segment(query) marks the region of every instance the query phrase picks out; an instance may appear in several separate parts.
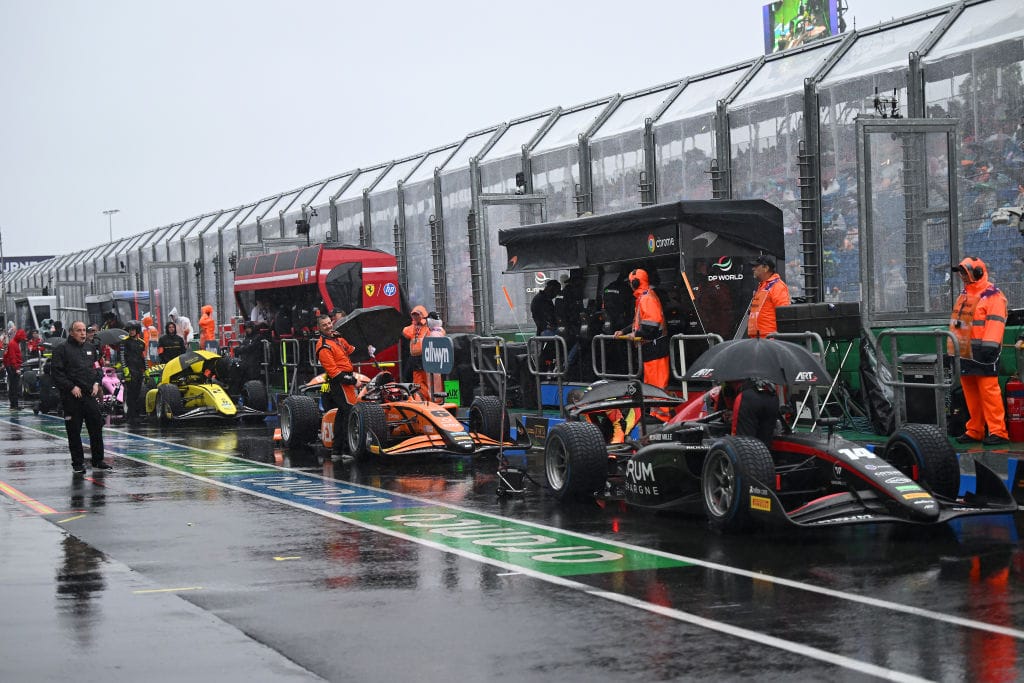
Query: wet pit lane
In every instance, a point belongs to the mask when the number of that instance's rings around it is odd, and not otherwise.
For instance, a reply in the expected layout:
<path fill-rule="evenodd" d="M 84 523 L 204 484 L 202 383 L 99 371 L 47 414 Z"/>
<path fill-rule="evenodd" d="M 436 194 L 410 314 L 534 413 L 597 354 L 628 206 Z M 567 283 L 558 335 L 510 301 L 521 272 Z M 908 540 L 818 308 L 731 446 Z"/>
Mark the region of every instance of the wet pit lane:
<path fill-rule="evenodd" d="M 105 434 L 114 472 L 72 478 L 60 419 L 0 411 L 0 428 L 5 444 L 0 461 L 0 532 L 5 590 L 0 680 L 64 680 L 75 670 L 101 674 L 104 681 L 180 680 L 188 674 L 234 680 L 692 680 L 1021 680 L 1021 660 L 1024 561 L 1018 540 L 1019 516 L 982 517 L 936 528 L 873 526 L 741 536 L 715 536 L 699 518 L 646 513 L 614 504 L 562 505 L 533 483 L 522 497 L 498 498 L 495 458 L 410 458 L 382 463 L 322 462 L 313 454 L 275 451 L 268 427 L 201 423 L 112 429 Z M 541 459 L 531 454 L 529 471 L 542 483 Z M 77 658 L 91 648 L 108 656 Z"/>

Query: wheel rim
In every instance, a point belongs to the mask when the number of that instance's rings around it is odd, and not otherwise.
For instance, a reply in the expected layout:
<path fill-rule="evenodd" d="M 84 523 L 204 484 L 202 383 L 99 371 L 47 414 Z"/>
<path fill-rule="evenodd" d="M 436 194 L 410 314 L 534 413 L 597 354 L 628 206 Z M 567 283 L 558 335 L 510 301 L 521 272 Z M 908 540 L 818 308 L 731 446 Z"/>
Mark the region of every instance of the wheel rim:
<path fill-rule="evenodd" d="M 365 446 L 365 437 L 362 438 L 363 443 L 361 443 L 360 434 L 360 424 L 359 415 L 353 409 L 349 416 L 347 428 L 347 439 L 349 450 L 353 455 L 363 452 L 361 446 Z"/>
<path fill-rule="evenodd" d="M 291 428 L 291 415 L 290 406 L 284 404 L 280 419 L 281 439 L 286 443 L 290 440 Z"/>
<path fill-rule="evenodd" d="M 568 459 L 564 443 L 558 438 L 552 440 L 551 444 L 545 455 L 545 468 L 548 481 L 552 488 L 556 490 L 561 490 L 565 484 Z"/>
<path fill-rule="evenodd" d="M 710 512 L 714 515 L 720 517 L 728 513 L 736 496 L 736 473 L 733 464 L 726 454 L 719 452 L 712 452 L 708 457 L 712 459 L 705 475 L 703 485 L 705 501 Z"/>

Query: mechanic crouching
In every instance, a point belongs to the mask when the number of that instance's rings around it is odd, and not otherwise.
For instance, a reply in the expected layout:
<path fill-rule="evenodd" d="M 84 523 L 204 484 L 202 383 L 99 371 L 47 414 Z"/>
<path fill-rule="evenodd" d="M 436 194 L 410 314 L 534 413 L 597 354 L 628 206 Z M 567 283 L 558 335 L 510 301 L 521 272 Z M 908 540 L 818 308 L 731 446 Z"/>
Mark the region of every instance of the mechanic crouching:
<path fill-rule="evenodd" d="M 755 437 L 770 447 L 776 428 L 780 412 L 780 406 L 776 386 L 768 380 L 753 378 L 745 380 L 725 382 L 718 399 L 718 409 L 726 411 L 723 417 L 732 435 Z"/>

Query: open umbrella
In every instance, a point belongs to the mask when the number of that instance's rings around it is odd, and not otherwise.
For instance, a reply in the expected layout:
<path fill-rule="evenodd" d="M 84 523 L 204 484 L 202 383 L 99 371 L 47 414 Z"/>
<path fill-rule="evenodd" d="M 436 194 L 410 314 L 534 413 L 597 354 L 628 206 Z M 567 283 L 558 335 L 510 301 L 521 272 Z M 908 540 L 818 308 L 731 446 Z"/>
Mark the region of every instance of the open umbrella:
<path fill-rule="evenodd" d="M 369 359 L 367 348 L 370 344 L 381 349 L 389 347 L 397 343 L 401 338 L 403 327 L 410 322 L 401 312 L 390 306 L 382 305 L 356 309 L 334 324 L 335 333 L 356 347 L 356 351 L 350 354 L 351 360 L 358 362 Z"/>
<path fill-rule="evenodd" d="M 685 379 L 722 382 L 750 379 L 764 379 L 783 386 L 830 386 L 831 380 L 830 375 L 818 359 L 803 346 L 785 341 L 758 337 L 727 341 L 712 347 L 691 364 Z"/>
<path fill-rule="evenodd" d="M 116 328 L 100 329 L 96 336 L 102 343 L 111 346 L 116 346 L 129 337 L 128 334 L 124 329 Z"/>

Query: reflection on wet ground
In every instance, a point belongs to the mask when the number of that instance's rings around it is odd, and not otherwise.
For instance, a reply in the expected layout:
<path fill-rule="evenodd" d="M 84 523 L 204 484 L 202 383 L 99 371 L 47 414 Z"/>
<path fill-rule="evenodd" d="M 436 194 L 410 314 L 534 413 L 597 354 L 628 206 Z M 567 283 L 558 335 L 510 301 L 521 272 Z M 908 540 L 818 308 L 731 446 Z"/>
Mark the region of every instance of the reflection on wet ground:
<path fill-rule="evenodd" d="M 139 435 L 314 476 L 426 507 L 399 511 L 414 528 L 385 524 L 388 513 L 314 514 L 310 507 L 247 492 L 235 475 L 211 478 L 155 466 L 138 457 L 116 456 L 111 474 L 72 479 L 63 441 L 9 423 L 42 430 L 41 417 L 0 418 L 0 432 L 20 435 L 17 448 L 0 456 L 0 480 L 55 510 L 45 523 L 19 503 L 3 499 L 0 533 L 25 550 L 47 535 L 36 528 L 15 532 L 30 520 L 58 535 L 52 554 L 13 552 L 0 561 L 3 576 L 18 582 L 14 564 L 26 558 L 50 568 L 49 598 L 25 590 L 16 605 L 27 611 L 55 600 L 55 623 L 33 625 L 34 638 L 60 633 L 71 648 L 111 649 L 109 633 L 131 642 L 124 619 L 134 619 L 134 630 L 158 629 L 184 606 L 190 610 L 162 641 L 169 647 L 195 646 L 189 631 L 199 618 L 213 619 L 215 635 L 191 671 L 202 678 L 227 661 L 227 670 L 250 671 L 260 657 L 266 671 L 313 674 L 328 680 L 441 679 L 580 680 L 762 679 L 812 680 L 915 676 L 938 680 L 1017 680 L 1024 631 L 1024 560 L 1019 543 L 1019 517 L 973 518 L 939 528 L 873 526 L 739 536 L 716 536 L 696 517 L 641 512 L 616 503 L 562 505 L 535 484 L 521 497 L 498 498 L 495 459 L 421 457 L 381 462 L 333 461 L 322 452 L 286 452 L 274 447 L 268 426 L 161 429 L 149 424 L 132 430 Z M 644 569 L 556 576 L 499 561 L 497 533 L 518 540 L 559 533 L 573 534 L 561 547 L 598 543 L 650 553 L 667 564 Z M 54 680 L 72 665 L 41 670 L 7 643 L 3 654 L 20 667 L 3 680 Z M 479 557 L 439 543 L 457 534 L 450 523 L 494 544 Z M 480 525 L 493 520 L 532 525 L 492 531 Z M 125 661 L 144 670 L 150 663 L 141 655 Z M 542 478 L 538 456 L 531 456 L 530 471 Z M 108 670 L 106 680 L 136 680 Z M 140 456 L 160 445 L 135 444 Z"/>

